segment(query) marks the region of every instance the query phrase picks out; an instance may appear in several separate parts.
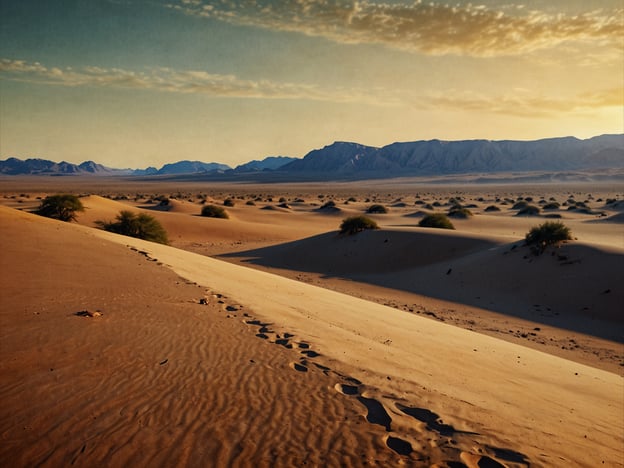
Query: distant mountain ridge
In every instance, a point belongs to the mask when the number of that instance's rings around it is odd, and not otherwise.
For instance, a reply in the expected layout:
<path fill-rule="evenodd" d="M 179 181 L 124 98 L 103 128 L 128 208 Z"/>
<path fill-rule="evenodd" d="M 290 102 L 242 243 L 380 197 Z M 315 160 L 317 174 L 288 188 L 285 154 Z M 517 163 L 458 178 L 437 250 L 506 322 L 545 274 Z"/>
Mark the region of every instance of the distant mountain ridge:
<path fill-rule="evenodd" d="M 177 177 L 185 175 L 214 178 L 239 178 L 253 175 L 260 178 L 269 173 L 282 179 L 351 178 L 465 174 L 542 171 L 546 172 L 609 169 L 624 169 L 624 134 L 612 135 L 603 135 L 583 140 L 572 137 L 554 138 L 530 141 L 493 140 L 474 140 L 452 141 L 434 140 L 394 143 L 380 148 L 347 142 L 337 142 L 320 149 L 312 150 L 301 159 L 283 156 L 273 156 L 239 165 L 233 169 L 226 164 L 184 160 L 168 164 L 159 169 L 152 167 L 145 169 L 112 169 L 92 161 L 86 161 L 78 165 L 64 161 L 59 163 L 42 159 L 27 159 L 23 161 L 13 157 L 0 162 L 0 175 L 95 175 L 164 176 Z"/>
<path fill-rule="evenodd" d="M 233 171 L 239 173 L 257 172 L 259 171 L 276 170 L 297 159 L 292 157 L 282 156 L 270 156 L 262 160 L 253 160 L 237 166 Z"/>
<path fill-rule="evenodd" d="M 336 142 L 319 150 L 310 151 L 303 159 L 294 161 L 283 167 L 281 171 L 348 174 L 385 172 L 389 174 L 420 175 L 441 175 L 470 173 L 520 171 L 552 171 L 617 168 L 624 168 L 624 135 L 603 135 L 585 140 L 569 137 L 529 141 L 500 141 L 482 140 L 448 141 L 436 140 L 396 143 L 379 148 L 364 146 L 356 143 Z"/>

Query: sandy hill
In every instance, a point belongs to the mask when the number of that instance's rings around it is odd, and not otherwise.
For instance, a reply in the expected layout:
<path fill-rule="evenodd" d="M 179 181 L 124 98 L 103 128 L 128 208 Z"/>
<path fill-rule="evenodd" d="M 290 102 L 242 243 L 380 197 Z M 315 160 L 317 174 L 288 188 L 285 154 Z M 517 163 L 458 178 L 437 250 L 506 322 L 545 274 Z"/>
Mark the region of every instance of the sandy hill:
<path fill-rule="evenodd" d="M 623 440 L 624 384 L 620 376 L 353 297 L 169 247 L 45 219 L 1 207 L 0 216 L 2 284 L 0 318 L 4 334 L 0 370 L 2 376 L 0 426 L 4 439 L 0 459 L 23 465 L 62 465 L 141 464 L 286 466 L 301 465 L 378 465 L 497 466 L 618 466 Z"/>

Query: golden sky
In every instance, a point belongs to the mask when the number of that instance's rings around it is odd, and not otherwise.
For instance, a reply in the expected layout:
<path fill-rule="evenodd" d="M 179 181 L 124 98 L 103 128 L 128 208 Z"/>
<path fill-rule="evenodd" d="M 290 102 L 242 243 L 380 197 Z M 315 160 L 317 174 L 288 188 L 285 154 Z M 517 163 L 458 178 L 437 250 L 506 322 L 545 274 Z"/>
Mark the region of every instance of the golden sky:
<path fill-rule="evenodd" d="M 219 0 L 92 0 L 24 1 L 0 0 L 0 157 L 32 157 L 79 162 L 91 159 L 113 167 L 147 167 L 184 159 L 221 162 L 232 166 L 271 155 L 303 156 L 311 150 L 341 139 L 379 147 L 396 141 L 431 139 L 532 139 L 573 135 L 580 138 L 624 131 L 624 9 L 620 1 L 535 0 L 518 3 L 491 0 L 480 3 L 331 1 L 327 0 Z"/>

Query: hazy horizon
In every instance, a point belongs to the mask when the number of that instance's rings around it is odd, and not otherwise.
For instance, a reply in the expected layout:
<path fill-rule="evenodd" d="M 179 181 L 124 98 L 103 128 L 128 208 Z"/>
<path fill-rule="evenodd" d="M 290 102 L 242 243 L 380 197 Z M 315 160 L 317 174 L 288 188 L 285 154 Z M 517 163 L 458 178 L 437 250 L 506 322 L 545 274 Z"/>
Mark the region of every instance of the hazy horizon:
<path fill-rule="evenodd" d="M 195 160 L 236 165 L 269 156 L 301 157 L 334 141 L 351 141 L 379 147 L 396 141 L 485 139 L 524 140 L 570 136 L 583 139 L 603 134 L 623 133 L 624 58 L 622 46 L 624 10 L 619 1 L 527 1 L 520 4 L 488 0 L 477 6 L 463 1 L 453 4 L 391 1 L 386 3 L 301 1 L 213 2 L 198 0 L 121 0 L 40 2 L 0 0 L 0 159 L 37 157 L 75 163 L 92 160 L 110 167 L 158 167 L 178 160 Z"/>

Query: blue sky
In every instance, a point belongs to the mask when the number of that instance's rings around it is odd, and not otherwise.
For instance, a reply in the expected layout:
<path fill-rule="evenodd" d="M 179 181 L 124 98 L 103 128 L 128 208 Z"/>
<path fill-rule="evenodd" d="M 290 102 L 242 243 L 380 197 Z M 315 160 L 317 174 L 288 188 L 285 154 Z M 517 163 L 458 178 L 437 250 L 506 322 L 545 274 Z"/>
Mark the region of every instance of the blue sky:
<path fill-rule="evenodd" d="M 520 4 L 493 0 L 477 3 L 259 0 L 94 0 L 18 1 L 0 0 L 0 157 L 38 157 L 75 162 L 92 159 L 114 167 L 144 167 L 184 159 L 222 162 L 233 165 L 270 155 L 302 156 L 310 150 L 341 139 L 375 146 L 422 139 L 527 139 L 571 135 L 583 138 L 603 133 L 624 132 L 624 9 L 619 1 L 526 1 Z"/>

